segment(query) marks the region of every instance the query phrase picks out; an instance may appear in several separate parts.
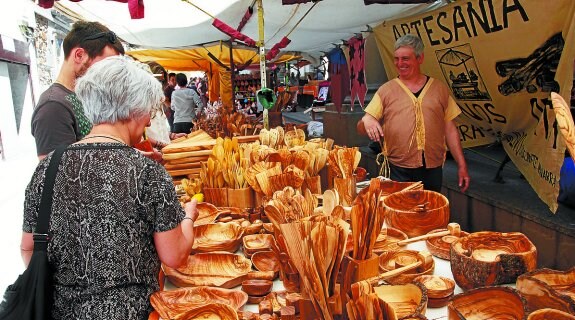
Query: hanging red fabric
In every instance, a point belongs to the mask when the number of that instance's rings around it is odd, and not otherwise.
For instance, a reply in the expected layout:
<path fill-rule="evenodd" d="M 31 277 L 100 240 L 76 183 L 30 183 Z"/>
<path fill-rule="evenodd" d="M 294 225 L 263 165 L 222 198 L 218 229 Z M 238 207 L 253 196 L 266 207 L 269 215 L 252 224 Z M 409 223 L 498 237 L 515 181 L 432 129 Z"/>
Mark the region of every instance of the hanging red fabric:
<path fill-rule="evenodd" d="M 254 47 L 256 46 L 256 44 L 255 40 L 254 40 L 240 32 L 236 30 L 220 20 L 216 18 L 213 22 L 212 25 L 218 29 L 219 30 L 233 38 L 241 41 L 245 43 L 246 45 Z"/>
<path fill-rule="evenodd" d="M 274 45 L 266 55 L 266 61 L 269 61 L 275 58 L 281 49 L 285 48 L 292 41 L 286 37 L 283 37 L 279 42 Z"/>
<path fill-rule="evenodd" d="M 250 6 L 246 11 L 239 24 L 237 28 L 237 31 L 240 32 L 247 23 L 253 14 L 253 7 Z"/>
<path fill-rule="evenodd" d="M 111 0 L 114 1 L 124 3 L 128 3 L 129 12 L 132 19 L 140 19 L 144 18 L 144 0 Z M 43 8 L 48 9 L 53 7 L 55 0 L 38 0 L 38 5 Z M 73 2 L 79 2 L 83 0 L 69 0 Z"/>
<path fill-rule="evenodd" d="M 365 71 L 365 39 L 361 36 L 357 37 L 352 37 L 348 42 L 350 62 L 350 68 L 351 106 L 352 110 L 353 110 L 354 103 L 356 96 L 361 107 L 364 108 L 364 102 L 367 91 Z"/>

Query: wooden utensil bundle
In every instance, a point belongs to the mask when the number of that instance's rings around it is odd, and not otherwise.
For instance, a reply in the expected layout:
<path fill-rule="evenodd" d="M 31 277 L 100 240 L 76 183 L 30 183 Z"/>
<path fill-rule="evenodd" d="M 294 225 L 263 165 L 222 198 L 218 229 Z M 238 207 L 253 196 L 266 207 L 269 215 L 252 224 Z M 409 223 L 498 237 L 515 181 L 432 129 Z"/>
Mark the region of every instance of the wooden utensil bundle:
<path fill-rule="evenodd" d="M 370 258 L 378 236 L 380 234 L 384 219 L 380 196 L 381 192 L 380 187 L 381 180 L 377 179 L 372 179 L 369 187 L 361 191 L 355 200 L 350 214 L 351 218 L 351 224 L 353 239 L 353 249 L 352 258 L 359 260 L 364 260 Z"/>
<path fill-rule="evenodd" d="M 361 154 L 357 147 L 350 148 L 340 147 L 336 147 L 329 152 L 328 158 L 328 162 L 331 169 L 337 178 L 352 178 L 355 170 L 359 164 L 361 158 Z"/>

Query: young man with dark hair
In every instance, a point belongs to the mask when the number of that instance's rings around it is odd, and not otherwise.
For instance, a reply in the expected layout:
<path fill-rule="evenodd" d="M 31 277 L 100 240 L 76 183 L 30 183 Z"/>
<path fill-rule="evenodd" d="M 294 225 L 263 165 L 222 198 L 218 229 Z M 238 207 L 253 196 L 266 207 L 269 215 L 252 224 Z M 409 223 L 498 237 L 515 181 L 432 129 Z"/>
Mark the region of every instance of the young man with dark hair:
<path fill-rule="evenodd" d="M 76 79 L 82 76 L 92 64 L 109 56 L 124 54 L 124 49 L 120 41 L 113 32 L 99 22 L 93 22 L 77 21 L 63 41 L 64 61 L 56 80 L 41 96 L 33 113 L 31 126 L 32 134 L 35 138 L 38 158 L 42 159 L 59 145 L 68 145 L 78 141 L 89 132 L 92 126 L 85 116 L 82 106 L 74 92 Z"/>

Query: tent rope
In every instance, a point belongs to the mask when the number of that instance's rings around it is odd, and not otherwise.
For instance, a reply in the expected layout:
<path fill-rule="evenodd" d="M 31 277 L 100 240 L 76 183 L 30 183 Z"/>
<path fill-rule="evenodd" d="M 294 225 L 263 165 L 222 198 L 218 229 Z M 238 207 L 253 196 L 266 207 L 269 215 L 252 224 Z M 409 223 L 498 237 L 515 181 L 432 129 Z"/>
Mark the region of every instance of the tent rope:
<path fill-rule="evenodd" d="M 314 3 L 308 10 L 299 20 L 294 26 L 287 34 L 285 37 L 287 38 L 298 26 L 303 20 L 310 12 L 319 2 L 319 1 L 315 2 Z"/>
<path fill-rule="evenodd" d="M 182 0 L 182 1 L 187 3 L 191 5 L 197 9 L 201 11 L 212 18 L 212 19 L 216 19 L 216 17 L 212 15 L 198 6 L 191 2 L 192 1 L 186 0 Z"/>

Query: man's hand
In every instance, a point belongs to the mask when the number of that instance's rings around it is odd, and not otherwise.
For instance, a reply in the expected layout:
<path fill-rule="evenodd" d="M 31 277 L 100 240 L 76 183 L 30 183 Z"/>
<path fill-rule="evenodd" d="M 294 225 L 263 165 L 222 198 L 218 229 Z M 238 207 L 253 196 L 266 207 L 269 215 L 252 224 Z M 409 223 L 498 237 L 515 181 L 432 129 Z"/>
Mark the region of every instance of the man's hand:
<path fill-rule="evenodd" d="M 458 186 L 460 187 L 460 191 L 463 193 L 468 189 L 470 182 L 470 178 L 468 174 L 468 171 L 466 166 L 458 166 Z"/>
<path fill-rule="evenodd" d="M 363 117 L 361 121 L 358 123 L 357 128 L 358 133 L 367 135 L 372 141 L 379 142 L 383 134 L 383 130 L 378 120 L 369 114 L 366 113 Z"/>

